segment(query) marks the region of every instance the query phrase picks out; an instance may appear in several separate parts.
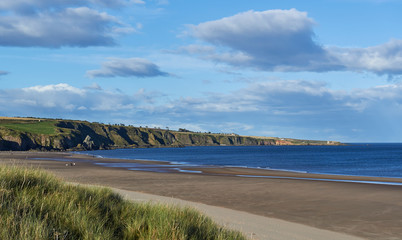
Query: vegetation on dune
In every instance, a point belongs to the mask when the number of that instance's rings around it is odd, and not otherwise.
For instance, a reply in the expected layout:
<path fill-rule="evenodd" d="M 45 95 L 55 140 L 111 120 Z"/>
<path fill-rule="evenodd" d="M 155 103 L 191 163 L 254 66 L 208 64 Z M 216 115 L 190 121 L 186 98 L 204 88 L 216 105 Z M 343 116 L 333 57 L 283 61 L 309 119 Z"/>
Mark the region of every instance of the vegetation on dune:
<path fill-rule="evenodd" d="M 123 199 L 109 189 L 101 188 L 73 186 L 62 182 L 52 175 L 43 171 L 23 168 L 2 166 L 0 170 L 0 239 L 146 239 L 203 239 L 245 239 L 240 233 L 223 229 L 215 224 L 208 218 L 189 208 L 181 208 L 130 202 Z"/>

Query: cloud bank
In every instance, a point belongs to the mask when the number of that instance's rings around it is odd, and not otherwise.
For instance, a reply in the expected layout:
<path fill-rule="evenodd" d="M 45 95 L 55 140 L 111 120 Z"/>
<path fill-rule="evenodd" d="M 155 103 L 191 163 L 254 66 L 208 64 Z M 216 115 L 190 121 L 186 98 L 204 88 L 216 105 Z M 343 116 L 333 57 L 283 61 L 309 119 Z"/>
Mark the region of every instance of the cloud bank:
<path fill-rule="evenodd" d="M 393 39 L 388 42 L 380 45 L 364 48 L 342 48 L 336 47 L 328 48 L 328 51 L 344 65 L 347 70 L 356 71 L 367 71 L 375 73 L 381 75 L 398 75 L 402 74 L 402 40 L 397 39 Z"/>
<path fill-rule="evenodd" d="M 326 47 L 316 41 L 313 29 L 315 24 L 314 20 L 308 17 L 306 12 L 302 12 L 295 9 L 285 10 L 248 11 L 213 21 L 206 22 L 195 25 L 189 25 L 188 34 L 210 45 L 194 45 L 183 47 L 178 51 L 199 56 L 203 58 L 228 64 L 238 67 L 246 67 L 264 71 L 311 71 L 315 72 L 336 71 L 366 71 L 375 73 L 380 75 L 384 74 L 391 75 L 402 74 L 402 40 L 395 39 L 381 45 L 365 48 Z"/>
<path fill-rule="evenodd" d="M 73 0 L 75 1 L 67 0 L 28 0 L 30 1 L 24 0 L 2 0 L 0 3 L 0 10 L 7 11 L 11 11 L 22 15 L 37 14 L 45 10 L 47 11 L 52 10 L 59 10 L 68 7 L 73 7 L 81 6 L 94 7 L 98 6 L 110 8 L 123 7 L 127 2 L 123 0 L 116 0 L 112 1 L 108 0 Z"/>
<path fill-rule="evenodd" d="M 170 127 L 192 126 L 194 130 L 218 132 L 222 131 L 245 134 L 318 139 L 327 139 L 347 141 L 374 141 L 379 138 L 385 141 L 401 141 L 402 127 L 399 120 L 402 116 L 402 83 L 392 84 L 347 92 L 343 91 L 336 91 L 329 89 L 325 83 L 294 80 L 290 81 L 262 82 L 251 84 L 246 87 L 227 94 L 210 93 L 198 98 L 188 97 L 168 100 L 164 94 L 148 92 L 142 89 L 132 94 L 125 94 L 118 91 L 103 90 L 98 84 L 85 88 L 77 88 L 67 84 L 61 84 L 29 87 L 20 89 L 0 90 L 0 111 L 3 115 L 17 116 L 59 117 L 64 118 L 81 119 L 84 112 L 86 120 L 106 122 L 123 122 L 128 124 Z"/>
<path fill-rule="evenodd" d="M 104 77 L 108 78 L 113 77 L 140 77 L 142 78 L 147 77 L 166 76 L 170 75 L 168 73 L 161 71 L 157 65 L 145 59 L 139 58 L 130 58 L 126 59 L 120 58 L 112 58 L 111 60 L 102 64 L 102 68 L 97 70 L 91 70 L 87 71 L 87 75 L 92 78 L 97 77 Z"/>
<path fill-rule="evenodd" d="M 36 86 L 19 89 L 0 90 L 0 101 L 1 103 L 0 112 L 9 116 L 30 116 L 67 117 L 80 118 L 80 115 L 88 113 L 88 117 L 98 117 L 102 118 L 100 115 L 107 113 L 112 115 L 121 111 L 125 112 L 133 108 L 139 100 L 134 96 L 128 96 L 115 91 L 107 91 L 103 90 L 96 84 L 96 89 L 92 88 L 77 88 L 64 83 L 41 86 Z"/>
<path fill-rule="evenodd" d="M 242 57 L 237 64 L 252 66 L 262 70 L 295 70 L 299 69 L 318 70 L 325 68 L 321 63 L 323 60 L 328 61 L 325 51 L 313 40 L 314 36 L 313 29 L 314 21 L 307 17 L 307 13 L 292 9 L 290 10 L 271 10 L 262 12 L 250 11 L 242 13 L 229 17 L 214 21 L 202 23 L 196 26 L 191 26 L 192 34 L 196 37 L 217 46 L 226 47 L 234 51 L 240 52 L 248 57 L 248 59 Z"/>
<path fill-rule="evenodd" d="M 37 47 L 56 48 L 66 46 L 82 47 L 95 46 L 107 46 L 114 45 L 116 36 L 123 33 L 129 33 L 135 31 L 132 27 L 123 23 L 115 17 L 105 12 L 97 10 L 98 7 L 117 7 L 125 3 L 121 1 L 91 0 L 72 1 L 62 0 L 35 0 L 31 1 L 19 0 L 5 0 L 0 2 L 0 46 Z"/>

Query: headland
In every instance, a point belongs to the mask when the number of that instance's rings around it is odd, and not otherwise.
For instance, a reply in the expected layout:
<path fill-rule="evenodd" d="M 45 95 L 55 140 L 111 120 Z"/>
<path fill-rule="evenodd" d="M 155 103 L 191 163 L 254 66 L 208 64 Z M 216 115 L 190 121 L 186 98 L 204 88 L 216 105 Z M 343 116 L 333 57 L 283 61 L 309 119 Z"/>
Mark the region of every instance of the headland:
<path fill-rule="evenodd" d="M 92 122 L 74 120 L 54 119 L 32 118 L 20 118 L 0 117 L 0 151 L 26 151 L 30 150 L 49 151 L 90 150 L 106 149 L 127 148 L 168 147 L 203 146 L 250 146 L 273 145 L 340 145 L 340 142 L 326 141 L 304 140 L 286 138 L 270 137 L 240 136 L 234 133 L 225 133 L 195 132 L 184 129 L 172 130 L 168 129 L 152 128 L 145 126 L 126 126 L 123 124 L 107 124 Z"/>

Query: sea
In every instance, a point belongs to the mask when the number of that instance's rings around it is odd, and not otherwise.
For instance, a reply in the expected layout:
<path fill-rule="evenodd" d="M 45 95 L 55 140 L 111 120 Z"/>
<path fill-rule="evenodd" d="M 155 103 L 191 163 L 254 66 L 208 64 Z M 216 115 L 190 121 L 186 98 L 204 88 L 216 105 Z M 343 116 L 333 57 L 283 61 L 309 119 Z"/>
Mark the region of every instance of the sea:
<path fill-rule="evenodd" d="M 172 148 L 146 148 L 103 150 L 76 152 L 82 154 L 93 155 L 100 158 L 109 158 L 142 160 L 161 161 L 168 162 L 175 165 L 184 167 L 189 166 L 234 166 L 239 167 L 289 171 L 307 173 L 311 173 L 345 175 L 360 176 L 383 177 L 402 178 L 402 143 L 355 143 L 342 146 L 215 146 Z"/>

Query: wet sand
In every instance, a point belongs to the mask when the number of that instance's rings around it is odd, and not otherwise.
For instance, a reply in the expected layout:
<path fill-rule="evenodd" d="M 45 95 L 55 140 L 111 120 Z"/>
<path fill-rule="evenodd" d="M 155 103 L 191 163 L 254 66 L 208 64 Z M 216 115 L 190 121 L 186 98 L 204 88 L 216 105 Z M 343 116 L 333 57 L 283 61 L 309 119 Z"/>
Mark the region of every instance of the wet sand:
<path fill-rule="evenodd" d="M 132 163 L 132 160 L 108 159 L 100 159 L 85 155 L 73 155 L 66 153 L 0 152 L 0 162 L 4 164 L 10 164 L 40 167 L 48 170 L 67 181 L 81 183 L 99 185 L 175 198 L 247 212 L 253 214 L 302 224 L 317 228 L 353 235 L 369 239 L 402 239 L 402 186 L 347 182 L 331 182 L 335 180 L 371 181 L 402 183 L 402 179 L 321 175 L 253 169 L 233 168 L 182 168 L 191 171 L 202 171 L 202 174 L 178 172 L 176 168 L 167 166 L 163 163 L 138 161 L 139 166 L 146 170 L 156 170 L 161 172 L 131 171 L 124 168 L 111 168 L 93 164 L 94 162 L 103 163 Z M 51 161 L 45 159 L 55 159 L 60 161 Z M 318 181 L 310 179 L 328 179 Z M 73 161 L 76 166 L 69 166 Z M 249 177 L 241 177 L 237 175 L 246 175 Z"/>

